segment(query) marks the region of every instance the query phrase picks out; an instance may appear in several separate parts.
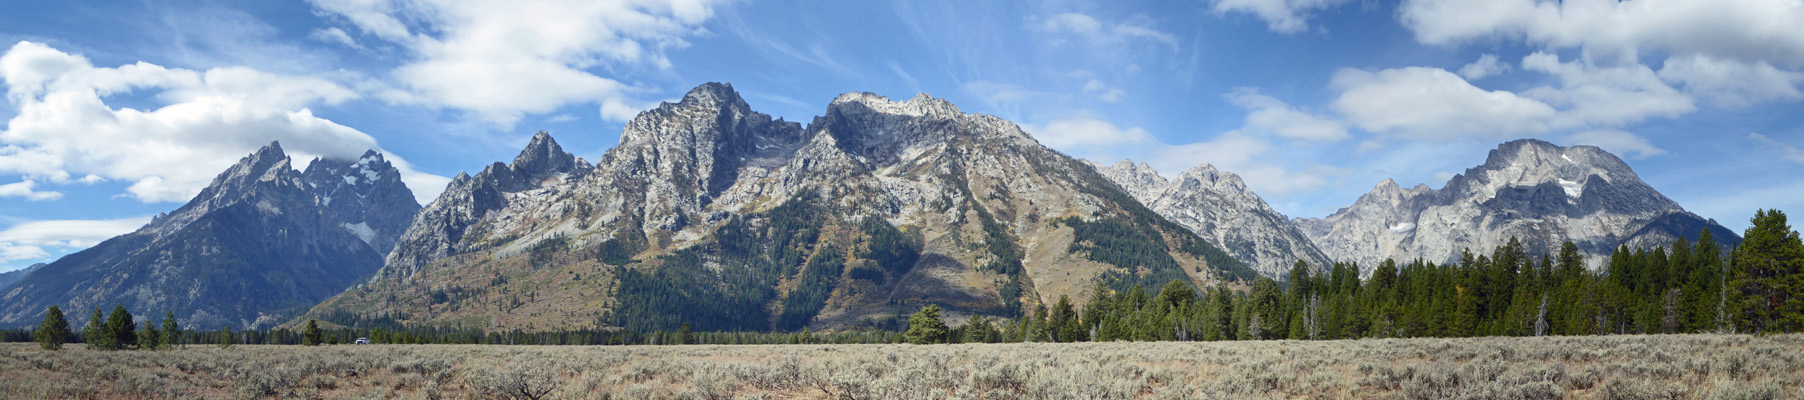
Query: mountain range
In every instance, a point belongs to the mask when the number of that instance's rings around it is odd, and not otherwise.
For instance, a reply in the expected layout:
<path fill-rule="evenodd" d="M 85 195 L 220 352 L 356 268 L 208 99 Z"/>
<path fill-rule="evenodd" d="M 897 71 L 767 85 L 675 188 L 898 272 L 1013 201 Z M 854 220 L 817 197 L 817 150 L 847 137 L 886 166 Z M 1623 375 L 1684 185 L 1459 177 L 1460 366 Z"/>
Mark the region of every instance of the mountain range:
<path fill-rule="evenodd" d="M 184 326 L 203 328 L 257 328 L 277 325 L 370 275 L 382 266 L 382 256 L 419 207 L 394 166 L 373 150 L 356 160 L 315 159 L 304 171 L 297 171 L 278 143 L 269 144 L 225 170 L 194 198 L 173 212 L 162 214 L 140 229 L 61 258 L 30 273 L 0 292 L 0 325 L 34 325 L 49 305 L 61 305 L 77 327 L 86 322 L 89 309 L 123 305 L 136 314 L 159 316 L 173 310 Z"/>
<path fill-rule="evenodd" d="M 1528 254 L 1556 254 L 1564 241 L 1574 241 L 1593 268 L 1606 262 L 1616 248 L 1625 244 L 1635 249 L 1668 246 L 1681 238 L 1692 242 L 1707 228 L 1719 243 L 1732 246 L 1740 237 L 1714 221 L 1692 214 L 1648 185 L 1619 158 L 1595 146 L 1562 147 L 1541 140 L 1526 139 L 1507 142 L 1492 150 L 1484 163 L 1451 178 L 1440 190 L 1421 185 L 1407 190 L 1387 179 L 1352 204 L 1325 218 L 1300 218 L 1293 222 L 1335 260 L 1357 263 L 1365 273 L 1387 258 L 1402 261 L 1420 258 L 1435 263 L 1456 262 L 1464 249 L 1491 249 L 1517 238 Z"/>
<path fill-rule="evenodd" d="M 1221 171 L 1206 163 L 1186 171 L 1173 180 L 1167 180 L 1145 163 L 1137 164 L 1125 160 L 1109 166 L 1097 165 L 1098 170 L 1124 188 L 1140 202 L 1161 215 L 1188 228 L 1222 247 L 1239 261 L 1265 276 L 1282 277 L 1299 260 L 1321 271 L 1332 264 L 1332 260 L 1283 215 L 1275 211 L 1256 194 L 1251 191 L 1240 177 L 1230 172 Z"/>
<path fill-rule="evenodd" d="M 667 329 L 689 322 L 698 330 L 750 330 L 884 326 L 927 303 L 941 304 L 950 314 L 1011 316 L 1064 295 L 1084 300 L 1098 280 L 1115 287 L 1154 286 L 1176 279 L 1200 285 L 1250 279 L 1253 274 L 1206 240 L 1146 209 L 1089 165 L 1046 148 L 1011 123 L 992 116 L 965 113 L 944 100 L 923 96 L 899 102 L 865 92 L 841 95 L 807 126 L 757 113 L 728 85 L 707 83 L 628 122 L 619 142 L 591 168 L 562 150 L 543 132 L 510 165 L 494 164 L 475 176 L 458 176 L 445 193 L 421 212 L 383 268 L 371 281 L 321 304 L 308 315 L 337 323 L 390 319 L 397 323 L 533 330 L 557 327 Z"/>
<path fill-rule="evenodd" d="M 617 144 L 593 164 L 564 150 L 548 132 L 538 132 L 514 160 L 456 176 L 439 197 L 422 208 L 378 151 L 354 160 L 315 160 L 298 172 L 274 142 L 227 169 L 192 201 L 144 227 L 43 266 L 0 288 L 0 326 L 34 324 L 48 304 L 61 304 L 80 321 L 86 309 L 122 304 L 138 314 L 174 311 L 189 328 L 262 328 L 311 320 L 346 326 L 414 326 L 535 331 L 574 329 L 671 330 L 688 323 L 696 330 L 894 329 L 923 304 L 940 304 L 947 317 L 1023 315 L 1066 296 L 1080 304 L 1098 291 L 1161 286 L 1171 281 L 1242 288 L 1258 275 L 1282 280 L 1297 260 L 1322 270 L 1337 260 L 1369 269 L 1385 258 L 1451 261 L 1466 247 L 1485 249 L 1517 237 L 1532 252 L 1548 251 L 1571 239 L 1596 262 L 1618 245 L 1661 246 L 1709 227 L 1723 243 L 1733 243 L 1734 234 L 1683 209 L 1641 181 L 1619 158 L 1592 146 L 1561 147 L 1532 139 L 1504 143 L 1483 164 L 1451 179 L 1443 189 L 1402 189 L 1389 180 L 1330 217 L 1290 219 L 1269 207 L 1240 177 L 1204 164 L 1167 179 L 1144 163 L 1089 163 L 1047 148 L 1008 120 L 965 112 L 945 100 L 922 95 L 901 102 L 870 93 L 846 93 L 805 125 L 755 112 L 730 85 L 708 83 L 632 119 Z"/>

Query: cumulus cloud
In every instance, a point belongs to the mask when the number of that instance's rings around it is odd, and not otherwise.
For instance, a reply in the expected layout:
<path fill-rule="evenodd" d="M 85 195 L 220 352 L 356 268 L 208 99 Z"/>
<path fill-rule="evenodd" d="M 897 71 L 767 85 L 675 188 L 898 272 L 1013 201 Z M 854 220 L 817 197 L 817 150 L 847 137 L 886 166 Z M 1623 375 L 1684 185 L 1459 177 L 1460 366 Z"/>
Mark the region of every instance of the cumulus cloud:
<path fill-rule="evenodd" d="M 1538 52 L 1524 58 L 1523 70 L 1541 72 L 1556 78 L 1560 85 L 1536 87 L 1519 93 L 1483 90 L 1448 71 L 1418 66 L 1372 72 L 1346 68 L 1336 74 L 1330 85 L 1342 92 L 1331 106 L 1354 124 L 1368 131 L 1397 138 L 1447 140 L 1462 138 L 1494 140 L 1548 133 L 1571 132 L 1569 138 L 1640 158 L 1666 153 L 1645 139 L 1613 127 L 1641 122 L 1654 117 L 1676 117 L 1696 110 L 1691 98 L 1664 83 L 1650 68 L 1637 64 L 1600 68 L 1583 61 L 1561 62 L 1557 56 Z"/>
<path fill-rule="evenodd" d="M 621 109 L 650 104 L 633 98 L 634 86 L 589 72 L 596 67 L 646 64 L 666 70 L 671 65 L 663 53 L 668 49 L 687 46 L 686 38 L 706 31 L 700 25 L 712 17 L 716 0 L 624 0 L 602 1 L 572 0 L 481 1 L 428 0 L 312 0 L 315 8 L 344 18 L 362 32 L 400 46 L 410 53 L 411 61 L 391 72 L 402 88 L 382 93 L 384 99 L 398 103 L 448 107 L 471 112 L 484 120 L 509 127 L 525 115 L 547 113 L 569 104 L 600 103 L 603 117 L 614 121 L 632 117 Z"/>
<path fill-rule="evenodd" d="M 272 141 L 280 141 L 302 165 L 313 157 L 352 158 L 378 146 L 373 138 L 354 129 L 314 116 L 308 106 L 338 104 L 358 97 L 358 93 L 321 78 L 278 75 L 233 66 L 200 71 L 164 67 L 142 62 L 112 68 L 96 67 L 84 57 L 66 53 L 36 42 L 19 42 L 0 57 L 0 76 L 8 84 L 7 95 L 18 111 L 0 134 L 0 173 L 18 173 L 39 181 L 61 183 L 118 180 L 132 182 L 126 190 L 129 196 L 145 202 L 184 201 L 196 194 L 219 172 L 244 155 Z M 429 201 L 448 179 L 414 171 L 405 160 L 393 158 L 416 195 Z M 151 109 L 115 108 L 105 103 L 109 96 L 128 94 L 148 97 L 160 106 Z"/>
<path fill-rule="evenodd" d="M 1283 159 L 1274 155 L 1278 149 L 1265 135 L 1236 130 L 1217 135 L 1207 140 L 1182 144 L 1172 144 L 1161 141 L 1144 129 L 1136 127 L 1122 127 L 1085 113 L 1075 117 L 1060 119 L 1041 125 L 1026 124 L 1021 127 L 1045 145 L 1078 157 L 1100 162 L 1138 157 L 1166 176 L 1173 176 L 1202 164 L 1210 164 L 1221 170 L 1239 174 L 1254 192 L 1267 196 L 1284 196 L 1321 189 L 1331 176 L 1346 174 L 1343 170 L 1318 164 L 1289 169 L 1278 162 Z"/>
<path fill-rule="evenodd" d="M 1804 65 L 1804 9 L 1794 0 L 1572 0 L 1557 2 L 1529 0 L 1410 0 L 1400 7 L 1399 18 L 1415 35 L 1418 41 L 1429 44 L 1448 44 L 1490 38 L 1517 38 L 1554 48 L 1580 48 L 1600 56 L 1632 56 L 1648 50 L 1660 50 L 1677 54 L 1699 54 L 1743 60 L 1774 60 L 1792 66 Z"/>
<path fill-rule="evenodd" d="M 1509 64 L 1501 62 L 1498 56 L 1494 54 L 1483 54 L 1478 60 L 1464 66 L 1458 71 L 1460 75 L 1468 80 L 1475 80 L 1497 75 L 1507 72 L 1512 68 Z"/>
<path fill-rule="evenodd" d="M 0 261 L 11 261 L 49 258 L 51 249 L 61 252 L 77 250 L 93 246 L 109 238 L 134 231 L 151 221 L 151 216 L 103 220 L 52 220 L 32 221 L 16 224 L 0 232 Z"/>
<path fill-rule="evenodd" d="M 1349 137 L 1345 124 L 1338 120 L 1310 113 L 1292 106 L 1280 100 L 1263 94 L 1252 88 L 1239 88 L 1226 96 L 1231 103 L 1249 111 L 1245 121 L 1247 128 L 1272 133 L 1285 138 L 1315 141 L 1337 141 Z"/>
<path fill-rule="evenodd" d="M 1135 18 L 1126 22 L 1111 24 L 1100 21 L 1094 17 L 1079 13 L 1061 13 L 1048 16 L 1029 16 L 1025 24 L 1027 29 L 1038 32 L 1070 35 L 1084 39 L 1092 44 L 1118 44 L 1133 40 L 1151 40 L 1174 46 L 1178 43 L 1174 35 L 1154 29 L 1147 18 Z"/>
<path fill-rule="evenodd" d="M 39 191 L 35 190 L 36 182 L 28 179 L 23 181 L 9 184 L 0 184 L 0 198 L 7 197 L 18 197 L 33 201 L 43 201 L 60 199 L 63 195 L 62 193 L 53 191 Z"/>
<path fill-rule="evenodd" d="M 1450 45 L 1490 39 L 1522 40 L 1549 50 L 1579 49 L 1587 65 L 1629 69 L 1639 67 L 1644 53 L 1667 57 L 1659 77 L 1669 82 L 1682 83 L 1689 94 L 1735 106 L 1775 100 L 1798 100 L 1799 67 L 1804 67 L 1804 3 L 1794 0 L 1581 0 L 1555 2 L 1530 0 L 1411 0 L 1400 6 L 1399 19 L 1423 44 Z"/>
<path fill-rule="evenodd" d="M 1776 149 L 1780 151 L 1782 159 L 1793 162 L 1804 163 L 1804 151 L 1793 146 L 1767 137 L 1758 133 L 1750 133 L 1747 138 L 1769 148 Z"/>
<path fill-rule="evenodd" d="M 1577 132 L 1566 136 L 1564 141 L 1573 145 L 1592 145 L 1602 148 L 1615 154 L 1626 155 L 1636 159 L 1642 159 L 1667 153 L 1667 151 L 1654 146 L 1646 139 L 1629 132 L 1613 129 L 1600 129 Z"/>
<path fill-rule="evenodd" d="M 1307 21 L 1314 11 L 1327 9 L 1347 2 L 1347 0 L 1213 0 L 1212 10 L 1218 14 L 1226 14 L 1236 12 L 1250 13 L 1266 22 L 1270 31 L 1282 33 L 1299 33 L 1308 29 Z"/>
<path fill-rule="evenodd" d="M 1525 95 L 1565 110 L 1553 123 L 1562 127 L 1587 126 L 1615 126 L 1643 121 L 1650 117 L 1675 117 L 1697 110 L 1690 97 L 1665 84 L 1652 69 L 1640 64 L 1627 64 L 1610 67 L 1600 67 L 1583 60 L 1563 62 L 1557 56 L 1542 52 L 1537 52 L 1523 58 L 1522 65 L 1524 70 L 1543 72 L 1558 78 L 1561 87 L 1540 87 L 1525 91 Z"/>
<path fill-rule="evenodd" d="M 1376 133 L 1413 139 L 1447 139 L 1455 137 L 1507 138 L 1548 131 L 1558 111 L 1546 103 L 1505 91 L 1489 91 L 1476 87 L 1453 73 L 1438 68 L 1408 67 L 1374 72 L 1355 69 L 1341 69 L 1331 79 L 1331 86 L 1341 93 L 1330 106 L 1361 129 Z"/>
<path fill-rule="evenodd" d="M 1723 104 L 1737 106 L 1779 100 L 1797 100 L 1804 97 L 1796 86 L 1804 81 L 1804 73 L 1782 70 L 1764 61 L 1749 62 L 1715 58 L 1702 55 L 1692 55 L 1668 58 L 1657 75 L 1668 82 L 1683 85 L 1688 92 Z"/>
<path fill-rule="evenodd" d="M 1323 165 L 1308 166 L 1299 169 L 1287 168 L 1273 162 L 1273 151 L 1277 149 L 1268 139 L 1238 131 L 1229 131 L 1205 141 L 1165 147 L 1148 164 L 1172 177 L 1174 172 L 1184 171 L 1205 163 L 1240 176 L 1250 189 L 1262 196 L 1281 197 L 1320 189 L 1326 186 L 1329 177 L 1347 173 L 1341 169 Z"/>

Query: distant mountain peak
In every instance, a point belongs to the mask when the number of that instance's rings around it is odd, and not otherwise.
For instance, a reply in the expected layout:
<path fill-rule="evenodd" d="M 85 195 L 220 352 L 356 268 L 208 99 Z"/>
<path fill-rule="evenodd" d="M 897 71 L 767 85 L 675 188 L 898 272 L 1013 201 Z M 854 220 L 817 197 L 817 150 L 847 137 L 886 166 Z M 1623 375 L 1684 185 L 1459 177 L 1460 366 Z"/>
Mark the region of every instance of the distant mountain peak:
<path fill-rule="evenodd" d="M 574 155 L 563 150 L 547 131 L 541 130 L 532 137 L 529 143 L 508 166 L 514 173 L 530 176 L 538 176 L 548 174 L 569 172 L 587 167 L 579 163 Z"/>
<path fill-rule="evenodd" d="M 1275 211 L 1247 186 L 1237 174 L 1220 170 L 1206 163 L 1190 168 L 1169 182 L 1147 164 L 1123 160 L 1106 167 L 1090 162 L 1102 175 L 1119 185 L 1148 208 L 1220 246 L 1237 260 L 1268 276 L 1279 276 L 1299 259 L 1317 268 L 1325 268 L 1330 261 L 1288 218 Z"/>
<path fill-rule="evenodd" d="M 869 92 L 849 92 L 836 97 L 829 105 L 829 112 L 836 111 L 855 114 L 870 112 L 918 117 L 950 118 L 965 114 L 957 106 L 948 101 L 924 93 L 920 93 L 906 101 L 893 101 L 885 96 Z"/>
<path fill-rule="evenodd" d="M 220 173 L 207 188 L 177 210 L 160 215 L 139 230 L 107 240 L 91 248 L 63 257 L 22 279 L 0 295 L 0 325 L 21 325 L 35 320 L 47 304 L 62 304 L 73 310 L 122 304 L 135 311 L 156 316 L 172 310 L 184 326 L 210 329 L 223 326 L 238 328 L 265 327 L 295 311 L 341 291 L 381 266 L 382 257 L 419 207 L 395 168 L 373 149 L 354 160 L 323 158 L 310 162 L 305 172 L 296 171 L 279 143 L 273 142 L 250 153 Z"/>
<path fill-rule="evenodd" d="M 1392 180 L 1384 180 L 1350 206 L 1322 219 L 1294 220 L 1320 247 L 1341 261 L 1356 261 L 1366 270 L 1387 257 L 1402 261 L 1419 257 L 1434 262 L 1451 261 L 1462 250 L 1487 251 L 1515 237 L 1527 244 L 1529 253 L 1546 252 L 1571 239 L 1595 262 L 1622 243 L 1635 247 L 1669 244 L 1677 238 L 1692 238 L 1705 226 L 1721 232 L 1720 226 L 1691 214 L 1638 178 L 1635 172 L 1617 156 L 1593 145 L 1564 147 L 1538 139 L 1520 139 L 1502 143 L 1488 153 L 1485 162 L 1454 176 L 1439 190 L 1420 185 L 1405 191 Z"/>

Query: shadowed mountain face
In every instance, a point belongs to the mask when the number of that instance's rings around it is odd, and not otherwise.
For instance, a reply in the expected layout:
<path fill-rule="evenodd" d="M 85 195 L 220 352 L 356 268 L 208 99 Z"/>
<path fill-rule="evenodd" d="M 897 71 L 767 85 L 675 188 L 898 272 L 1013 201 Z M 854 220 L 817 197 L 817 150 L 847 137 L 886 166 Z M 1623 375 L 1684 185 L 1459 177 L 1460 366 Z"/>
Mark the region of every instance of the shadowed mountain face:
<path fill-rule="evenodd" d="M 46 265 L 48 265 L 40 262 L 18 270 L 0 273 L 0 293 L 12 283 L 18 281 L 28 274 Z"/>
<path fill-rule="evenodd" d="M 1732 245 L 1740 240 L 1731 230 L 1687 211 L 1639 179 L 1618 157 L 1594 146 L 1561 147 L 1543 141 L 1528 139 L 1506 142 L 1491 152 L 1485 163 L 1452 178 L 1441 190 L 1420 186 L 1405 190 L 1389 180 L 1379 183 L 1374 190 L 1327 218 L 1305 218 L 1292 221 L 1335 260 L 1358 262 L 1363 274 L 1387 258 L 1401 261 L 1419 258 L 1435 262 L 1457 261 L 1463 248 L 1483 253 L 1507 242 L 1513 237 L 1522 241 L 1528 254 L 1556 253 L 1561 243 L 1570 240 L 1579 246 L 1592 266 L 1600 265 L 1620 244 L 1639 249 L 1670 245 L 1680 238 L 1695 241 L 1702 230 L 1708 228 L 1721 244 Z"/>
<path fill-rule="evenodd" d="M 1299 259 L 1318 270 L 1327 270 L 1333 262 L 1283 215 L 1277 212 L 1249 189 L 1239 176 L 1204 164 L 1186 171 L 1174 180 L 1167 180 L 1147 165 L 1125 160 L 1110 166 L 1097 166 L 1099 172 L 1118 184 L 1153 211 L 1190 229 L 1204 238 L 1220 246 L 1239 261 L 1261 274 L 1281 279 Z"/>
<path fill-rule="evenodd" d="M 1007 120 L 965 113 L 946 101 L 925 96 L 897 102 L 869 93 L 842 94 L 806 126 L 754 112 L 729 85 L 710 83 L 636 117 L 623 130 L 620 143 L 592 166 L 561 151 L 543 132 L 510 164 L 495 163 L 476 175 L 461 175 L 414 219 L 380 273 L 363 285 L 323 303 L 308 315 L 339 324 L 382 323 L 535 330 L 617 327 L 669 330 L 688 322 L 697 330 L 746 330 L 887 326 L 927 303 L 941 304 L 952 315 L 1011 315 L 1066 294 L 1082 301 L 1098 281 L 1118 287 L 1163 285 L 1173 279 L 1201 283 L 1251 278 L 1251 272 L 1206 240 L 1146 209 L 1088 165 L 1043 147 Z"/>
<path fill-rule="evenodd" d="M 312 162 L 305 172 L 296 171 L 278 144 L 271 143 L 226 170 L 189 203 L 131 233 L 112 238 L 92 248 L 68 255 L 31 273 L 0 293 L 0 325 L 17 326 L 35 324 L 49 304 L 61 305 L 80 327 L 91 309 L 123 304 L 134 313 L 158 316 L 173 310 L 183 326 L 199 329 L 272 327 L 368 276 L 381 266 L 381 256 L 419 208 L 393 166 L 374 150 L 353 161 L 323 159 Z"/>

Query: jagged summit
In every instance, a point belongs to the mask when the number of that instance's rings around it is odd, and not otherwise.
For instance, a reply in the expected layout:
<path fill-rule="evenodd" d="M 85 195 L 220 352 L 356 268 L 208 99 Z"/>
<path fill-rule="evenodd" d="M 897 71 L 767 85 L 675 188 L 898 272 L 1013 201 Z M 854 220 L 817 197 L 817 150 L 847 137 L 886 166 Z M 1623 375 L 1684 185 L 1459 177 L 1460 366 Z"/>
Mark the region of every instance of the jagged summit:
<path fill-rule="evenodd" d="M 1220 170 L 1207 163 L 1190 168 L 1174 179 L 1168 181 L 1147 164 L 1123 160 L 1107 167 L 1091 162 L 1103 176 L 1107 177 L 1155 212 L 1222 246 L 1230 255 L 1262 274 L 1275 277 L 1287 272 L 1294 262 L 1301 260 L 1317 268 L 1326 268 L 1331 260 L 1282 215 L 1274 210 L 1257 195 L 1251 191 L 1237 174 Z"/>
<path fill-rule="evenodd" d="M 1707 226 L 1724 243 L 1734 242 L 1733 233 L 1711 221 L 1691 214 L 1644 182 L 1619 158 L 1596 146 L 1563 147 L 1542 140 L 1524 139 L 1502 143 L 1488 154 L 1484 163 L 1457 174 L 1438 191 L 1421 184 L 1406 191 L 1388 178 L 1351 205 L 1325 218 L 1304 218 L 1293 221 L 1336 260 L 1358 262 L 1365 271 L 1384 259 L 1407 260 L 1419 257 L 1434 262 L 1452 261 L 1462 249 L 1492 249 L 1514 237 L 1525 243 L 1530 254 L 1554 251 L 1567 239 L 1579 245 L 1594 265 L 1623 243 L 1637 248 L 1668 245 L 1678 238 L 1694 239 Z"/>
<path fill-rule="evenodd" d="M 534 177 L 557 173 L 567 173 L 580 170 L 587 169 L 587 165 L 572 154 L 564 151 L 548 132 L 541 130 L 534 135 L 529 143 L 508 167 L 515 173 L 530 177 Z"/>
<path fill-rule="evenodd" d="M 878 113 L 904 115 L 918 117 L 950 118 L 964 114 L 957 106 L 948 101 L 923 93 L 919 93 L 910 99 L 902 101 L 891 101 L 888 97 L 869 92 L 854 92 L 838 95 L 828 106 L 829 113 L 836 111 L 852 113 L 874 112 Z"/>
<path fill-rule="evenodd" d="M 60 304 L 74 310 L 123 304 L 133 311 L 155 315 L 174 310 L 182 325 L 204 329 L 266 327 L 293 317 L 293 313 L 339 292 L 380 267 L 382 256 L 419 207 L 392 165 L 372 149 L 356 160 L 322 159 L 312 161 L 305 172 L 295 170 L 279 143 L 271 142 L 225 169 L 200 194 L 173 212 L 161 215 L 142 228 L 64 257 L 28 275 L 0 295 L 0 325 L 11 326 L 33 323 L 48 304 Z"/>
<path fill-rule="evenodd" d="M 964 314 L 1010 315 L 1061 294 L 1084 300 L 1098 280 L 1121 287 L 1162 285 L 1174 279 L 1203 283 L 1250 279 L 1254 274 L 1208 241 L 1144 209 L 1086 165 L 1038 144 L 1012 123 L 993 116 L 964 113 L 947 101 L 924 95 L 900 102 L 866 92 L 841 95 L 805 126 L 753 111 L 729 85 L 710 83 L 634 117 L 623 129 L 620 144 L 607 151 L 588 174 L 512 191 L 497 168 L 457 178 L 442 196 L 420 213 L 375 279 L 312 310 L 314 316 L 357 314 L 423 324 L 475 324 L 486 329 L 557 329 L 540 323 L 547 319 L 605 329 L 626 320 L 628 329 L 659 330 L 684 321 L 711 330 L 847 327 L 909 313 L 928 301 Z M 1132 232 L 1124 239 L 1141 248 L 1132 261 L 1108 258 L 1096 247 L 1112 244 L 1100 232 Z M 416 302 L 427 288 L 452 288 L 473 298 L 444 303 Z M 517 293 L 535 293 L 542 300 L 529 307 L 494 307 Z M 571 285 L 533 285 L 550 280 Z"/>

